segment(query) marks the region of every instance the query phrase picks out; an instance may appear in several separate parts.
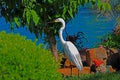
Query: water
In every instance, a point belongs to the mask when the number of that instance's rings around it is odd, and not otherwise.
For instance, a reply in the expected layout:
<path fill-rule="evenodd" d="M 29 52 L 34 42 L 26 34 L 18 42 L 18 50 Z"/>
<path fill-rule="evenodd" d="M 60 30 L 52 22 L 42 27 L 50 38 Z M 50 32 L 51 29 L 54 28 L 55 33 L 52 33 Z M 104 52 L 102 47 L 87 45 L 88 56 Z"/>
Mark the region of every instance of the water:
<path fill-rule="evenodd" d="M 84 33 L 88 40 L 89 41 L 84 43 L 84 47 L 89 48 L 95 47 L 94 46 L 94 44 L 98 43 L 99 41 L 100 43 L 100 38 L 104 35 L 110 32 L 112 32 L 113 28 L 114 29 L 116 21 L 113 18 L 111 19 L 107 17 L 103 17 L 101 16 L 97 18 L 98 13 L 97 15 L 96 12 L 97 11 L 91 11 L 85 8 L 81 8 L 83 9 L 80 9 L 78 13 L 75 17 L 75 18 L 70 21 L 67 25 L 67 30 L 69 34 L 71 34 L 79 32 L 79 31 L 84 32 Z"/>
<path fill-rule="evenodd" d="M 79 12 L 78 13 L 75 17 L 76 18 L 74 18 L 66 24 L 66 29 L 69 35 L 72 35 L 77 33 L 78 32 L 84 32 L 84 33 L 88 40 L 88 42 L 84 42 L 84 47 L 89 48 L 90 48 L 94 47 L 94 43 L 95 44 L 100 41 L 100 37 L 108 33 L 109 32 L 110 32 L 114 29 L 115 25 L 115 21 L 116 22 L 114 19 L 110 19 L 106 17 L 100 17 L 96 18 L 97 16 L 96 12 L 94 11 L 89 10 L 85 8 L 80 8 Z M 26 36 L 27 39 L 32 39 L 33 41 L 35 40 L 35 36 L 34 34 L 29 32 L 29 30 L 25 27 L 23 28 L 17 28 L 19 29 L 15 28 L 12 32 L 16 33 L 20 33 L 20 35 Z M 4 30 L 9 33 L 11 32 L 10 27 L 9 28 L 10 24 L 8 23 L 6 24 L 5 20 L 2 16 L 2 18 L 0 18 L 0 31 Z M 38 43 L 43 43 L 42 39 L 40 38 L 39 37 Z M 61 46 L 60 45 L 62 44 L 58 43 L 58 47 L 60 50 Z M 64 38 L 66 36 L 65 31 L 63 34 Z M 60 41 L 58 40 L 57 40 L 58 42 Z"/>
<path fill-rule="evenodd" d="M 15 26 L 14 30 L 11 30 L 10 25 L 10 23 L 6 23 L 4 17 L 0 18 L 0 31 L 6 31 L 8 33 L 12 33 L 10 32 L 17 34 L 18 33 L 22 36 L 26 36 L 27 39 L 32 39 L 30 40 L 35 41 L 36 39 L 36 38 L 35 34 L 30 32 L 27 28 L 28 27 L 24 27 L 16 28 Z M 37 43 L 37 44 L 42 43 L 43 43 L 43 40 L 41 38 L 40 40 L 40 36 L 39 39 Z"/>

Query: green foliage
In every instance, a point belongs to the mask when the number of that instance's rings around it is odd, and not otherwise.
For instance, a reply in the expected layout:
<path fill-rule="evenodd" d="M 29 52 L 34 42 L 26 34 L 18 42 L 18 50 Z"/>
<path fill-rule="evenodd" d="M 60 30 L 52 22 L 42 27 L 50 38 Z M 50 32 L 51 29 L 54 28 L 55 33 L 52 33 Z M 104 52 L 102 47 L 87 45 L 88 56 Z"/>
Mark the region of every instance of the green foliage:
<path fill-rule="evenodd" d="M 106 10 L 111 11 L 111 5 L 108 3 L 103 3 L 103 10 L 105 11 Z"/>
<path fill-rule="evenodd" d="M 110 5 L 109 1 L 107 1 L 95 0 L 97 1 L 96 5 L 97 3 L 98 10 L 109 11 L 111 11 L 111 3 Z"/>
<path fill-rule="evenodd" d="M 61 77 L 61 76 L 57 71 L 58 67 L 52 56 L 50 51 L 46 50 L 40 45 L 36 46 L 36 42 L 33 43 L 31 40 L 26 40 L 25 37 L 21 37 L 18 33 L 17 35 L 11 34 L 7 34 L 4 32 L 0 32 L 0 80 L 57 80 L 62 80 Z"/>
<path fill-rule="evenodd" d="M 120 0 L 110 0 L 110 5 L 111 3 L 112 7 L 113 10 L 118 12 L 119 14 L 120 10 Z"/>
<path fill-rule="evenodd" d="M 28 26 L 30 26 L 31 18 L 32 18 L 35 25 L 36 27 L 39 22 L 39 18 L 40 19 L 35 10 L 31 9 L 31 10 L 27 8 L 26 7 L 23 14 L 23 18 L 25 18 Z"/>
<path fill-rule="evenodd" d="M 14 16 L 14 20 L 17 26 L 20 26 L 20 22 L 19 18 L 15 17 Z M 14 26 L 13 25 L 13 27 L 14 27 Z"/>
<path fill-rule="evenodd" d="M 120 11 L 120 2 L 119 4 L 115 6 L 115 10 L 118 11 Z"/>
<path fill-rule="evenodd" d="M 112 33 L 112 34 L 107 35 L 107 36 L 104 40 L 103 38 L 102 44 L 108 47 L 113 48 L 120 48 L 120 34 L 116 35 Z"/>
<path fill-rule="evenodd" d="M 35 10 L 31 10 L 31 14 L 34 22 L 35 24 L 36 27 L 39 22 L 39 18 L 40 19 Z"/>
<path fill-rule="evenodd" d="M 24 13 L 26 13 L 25 16 L 26 14 L 26 19 L 28 26 L 30 23 L 31 13 L 29 9 L 26 9 Z M 23 13 L 23 15 L 24 15 L 24 14 Z M 23 18 L 24 18 L 24 17 L 23 16 Z"/>

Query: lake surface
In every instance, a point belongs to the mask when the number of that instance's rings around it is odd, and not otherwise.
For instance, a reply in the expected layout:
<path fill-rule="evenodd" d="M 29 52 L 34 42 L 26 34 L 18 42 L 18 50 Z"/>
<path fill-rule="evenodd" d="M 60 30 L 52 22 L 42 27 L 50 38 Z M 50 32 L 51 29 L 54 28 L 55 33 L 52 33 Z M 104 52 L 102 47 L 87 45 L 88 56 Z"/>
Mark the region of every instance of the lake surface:
<path fill-rule="evenodd" d="M 103 17 L 101 16 L 97 18 L 98 14 L 97 15 L 96 11 L 91 11 L 85 8 L 81 8 L 78 13 L 75 17 L 75 18 L 70 21 L 67 25 L 67 30 L 69 34 L 71 34 L 81 31 L 82 33 L 83 31 L 88 40 L 88 42 L 85 42 L 84 45 L 85 47 L 90 48 L 94 47 L 94 43 L 95 44 L 98 42 L 100 42 L 100 37 L 101 37 L 110 32 L 112 32 L 112 31 L 115 27 L 116 20 L 114 19 L 116 18 L 110 17 L 111 18 L 105 17 Z"/>
<path fill-rule="evenodd" d="M 90 48 L 94 47 L 94 43 L 95 44 L 98 42 L 100 42 L 100 37 L 101 37 L 109 32 L 112 32 L 113 28 L 114 29 L 116 21 L 114 21 L 116 20 L 112 18 L 112 19 L 105 17 L 100 16 L 100 17 L 97 18 L 98 13 L 97 15 L 96 11 L 92 11 L 86 8 L 80 8 L 78 12 L 78 14 L 76 14 L 75 18 L 74 18 L 66 24 L 66 29 L 69 35 L 72 35 L 77 33 L 78 32 L 83 32 L 88 40 L 88 42 L 85 41 L 84 43 L 84 47 L 86 48 Z M 34 34 L 29 32 L 30 31 L 26 29 L 28 28 L 18 28 L 20 29 L 15 28 L 14 31 L 11 31 L 15 33 L 20 33 L 20 35 L 26 36 L 27 39 L 32 39 L 33 41 L 35 40 L 35 36 Z M 11 32 L 10 28 L 10 24 L 8 23 L 6 24 L 5 20 L 2 16 L 2 18 L 0 18 L 0 31 L 4 30 L 9 33 Z M 36 44 L 43 43 L 42 39 L 39 38 L 38 43 Z M 60 43 L 58 43 L 58 48 L 61 48 Z M 66 36 L 65 31 L 63 34 L 64 38 Z M 60 41 L 58 40 L 57 40 L 58 42 Z"/>

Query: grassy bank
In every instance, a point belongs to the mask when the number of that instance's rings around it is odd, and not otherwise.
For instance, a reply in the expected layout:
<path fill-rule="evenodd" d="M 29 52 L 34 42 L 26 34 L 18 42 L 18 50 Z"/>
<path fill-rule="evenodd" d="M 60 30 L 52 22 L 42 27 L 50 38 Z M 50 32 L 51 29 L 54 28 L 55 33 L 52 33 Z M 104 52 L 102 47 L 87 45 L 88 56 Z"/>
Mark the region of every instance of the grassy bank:
<path fill-rule="evenodd" d="M 114 73 L 101 73 L 91 74 L 79 75 L 79 77 L 77 76 L 71 76 L 63 77 L 63 80 L 120 80 L 120 72 L 116 72 Z"/>

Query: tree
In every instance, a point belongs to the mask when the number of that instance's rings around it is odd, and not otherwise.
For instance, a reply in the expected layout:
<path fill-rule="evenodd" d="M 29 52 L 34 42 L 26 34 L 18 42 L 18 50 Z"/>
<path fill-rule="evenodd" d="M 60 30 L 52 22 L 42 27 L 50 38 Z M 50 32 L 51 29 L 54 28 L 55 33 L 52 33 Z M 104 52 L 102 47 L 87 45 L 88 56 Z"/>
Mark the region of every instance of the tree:
<path fill-rule="evenodd" d="M 58 59 L 58 57 L 56 45 L 56 41 L 55 36 L 59 35 L 58 34 L 58 31 L 60 27 L 57 27 L 60 25 L 56 24 L 48 24 L 46 23 L 56 18 L 61 17 L 67 22 L 72 18 L 74 17 L 77 12 L 80 5 L 83 5 L 83 7 L 85 3 L 90 3 L 94 4 L 97 3 L 99 10 L 102 5 L 103 7 L 101 0 L 68 0 L 0 0 L 1 16 L 5 16 L 4 17 L 6 20 L 6 22 L 10 22 L 11 24 L 11 28 L 14 28 L 14 24 L 15 25 L 18 27 L 27 26 L 30 31 L 35 33 L 35 34 L 37 38 L 40 34 L 42 37 L 42 33 L 44 33 L 47 41 L 50 45 L 50 48 L 56 60 Z"/>

